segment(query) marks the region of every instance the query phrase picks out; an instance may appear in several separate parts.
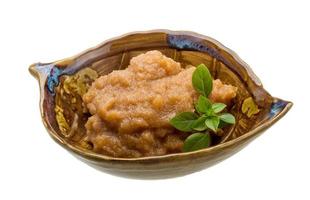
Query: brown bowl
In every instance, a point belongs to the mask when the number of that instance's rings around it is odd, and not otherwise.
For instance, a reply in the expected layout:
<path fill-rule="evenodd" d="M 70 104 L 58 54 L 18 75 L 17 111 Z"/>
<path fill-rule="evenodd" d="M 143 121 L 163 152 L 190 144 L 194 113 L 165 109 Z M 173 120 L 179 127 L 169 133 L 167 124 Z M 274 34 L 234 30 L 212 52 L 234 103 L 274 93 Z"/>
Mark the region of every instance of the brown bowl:
<path fill-rule="evenodd" d="M 198 171 L 224 160 L 238 151 L 285 115 L 292 106 L 291 102 L 272 97 L 263 87 L 260 81 L 245 62 L 240 59 L 234 52 L 213 39 L 196 33 L 182 31 L 154 30 L 154 31 L 130 33 L 107 41 L 96 47 L 88 50 L 76 56 L 52 63 L 37 63 L 30 66 L 29 70 L 39 81 L 41 98 L 40 99 L 40 109 L 44 125 L 52 138 L 72 154 L 88 164 L 96 168 L 112 174 L 135 178 L 166 178 L 184 175 Z M 158 50 L 185 66 L 189 64 L 196 66 L 201 63 L 207 64 L 214 78 L 219 78 L 224 82 L 238 87 L 238 93 L 231 111 L 236 117 L 237 123 L 221 137 L 219 144 L 205 149 L 187 153 L 179 153 L 153 157 L 131 158 L 115 158 L 93 152 L 89 144 L 84 141 L 85 135 L 84 124 L 88 116 L 83 108 L 80 96 L 95 77 L 109 73 L 113 70 L 126 68 L 131 58 L 146 51 L 154 49 Z M 78 89 L 76 83 L 81 79 L 86 88 Z M 86 69 L 91 72 L 91 77 L 80 72 Z M 71 77 L 70 81 L 76 84 L 71 85 L 64 81 Z M 69 125 L 76 121 L 75 125 Z"/>

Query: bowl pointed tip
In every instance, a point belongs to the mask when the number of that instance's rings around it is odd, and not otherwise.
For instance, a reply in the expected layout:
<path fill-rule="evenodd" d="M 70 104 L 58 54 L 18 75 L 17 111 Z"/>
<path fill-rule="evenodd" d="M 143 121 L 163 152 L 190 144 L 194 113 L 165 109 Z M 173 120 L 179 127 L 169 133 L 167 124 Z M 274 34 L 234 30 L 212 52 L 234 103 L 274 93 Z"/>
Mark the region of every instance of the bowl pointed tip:
<path fill-rule="evenodd" d="M 37 79 L 39 79 L 39 73 L 37 69 L 36 70 L 37 63 L 34 63 L 30 65 L 28 69 L 31 75 L 35 77 Z"/>

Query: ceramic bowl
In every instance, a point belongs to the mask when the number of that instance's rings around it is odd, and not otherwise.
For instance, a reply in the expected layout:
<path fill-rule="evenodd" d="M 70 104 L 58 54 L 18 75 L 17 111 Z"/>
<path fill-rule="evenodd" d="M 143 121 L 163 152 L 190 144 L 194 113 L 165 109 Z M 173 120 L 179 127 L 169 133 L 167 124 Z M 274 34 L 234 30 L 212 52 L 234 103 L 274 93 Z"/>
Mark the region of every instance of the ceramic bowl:
<path fill-rule="evenodd" d="M 40 90 L 40 108 L 43 122 L 50 136 L 59 144 L 75 156 L 90 165 L 111 174 L 134 178 L 163 178 L 174 177 L 189 174 L 201 170 L 217 163 L 229 157 L 237 152 L 275 123 L 288 112 L 293 103 L 272 96 L 263 88 L 262 84 L 247 64 L 243 61 L 231 50 L 212 38 L 195 33 L 182 31 L 154 30 L 154 31 L 130 33 L 107 41 L 98 46 L 73 57 L 50 63 L 37 63 L 30 66 L 29 71 L 39 80 Z M 146 51 L 156 49 L 184 65 L 190 65 L 196 66 L 201 63 L 206 63 L 214 78 L 219 78 L 224 82 L 238 87 L 238 93 L 231 111 L 235 115 L 237 123 L 223 135 L 217 145 L 193 152 L 172 154 L 162 156 L 135 158 L 114 158 L 93 152 L 90 145 L 85 142 L 85 130 L 84 125 L 89 115 L 83 108 L 80 96 L 86 89 L 79 89 L 79 83 L 87 87 L 96 76 L 107 74 L 113 70 L 126 68 L 131 58 Z M 70 126 L 74 121 L 77 122 L 74 127 Z M 91 75 L 84 74 L 88 70 Z"/>

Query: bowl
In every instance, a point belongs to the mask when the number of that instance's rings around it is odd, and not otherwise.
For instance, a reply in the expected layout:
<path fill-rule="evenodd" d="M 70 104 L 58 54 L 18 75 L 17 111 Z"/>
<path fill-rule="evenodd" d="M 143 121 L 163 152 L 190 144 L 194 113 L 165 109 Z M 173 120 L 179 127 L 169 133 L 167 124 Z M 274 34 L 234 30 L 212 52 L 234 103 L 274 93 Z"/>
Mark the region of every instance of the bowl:
<path fill-rule="evenodd" d="M 212 38 L 192 32 L 163 30 L 151 30 L 153 31 L 131 33 L 108 40 L 96 47 L 69 58 L 50 63 L 33 63 L 29 68 L 30 73 L 39 80 L 40 94 L 40 109 L 43 122 L 50 136 L 60 145 L 82 161 L 95 168 L 119 176 L 142 179 L 148 179 L 169 178 L 189 174 L 209 167 L 231 156 L 243 148 L 286 114 L 293 104 L 287 101 L 271 96 L 263 87 L 261 82 L 248 65 L 243 61 L 231 50 Z M 221 138 L 217 145 L 204 149 L 191 152 L 171 154 L 161 156 L 134 158 L 118 158 L 106 156 L 92 151 L 90 144 L 85 141 L 85 129 L 84 125 L 89 115 L 83 107 L 81 96 L 97 76 L 108 74 L 113 70 L 122 69 L 127 67 L 131 58 L 149 50 L 157 50 L 179 62 L 184 66 L 191 65 L 196 66 L 201 63 L 206 64 L 214 78 L 219 78 L 224 82 L 238 87 L 238 93 L 231 111 L 236 116 L 236 124 L 229 129 Z"/>

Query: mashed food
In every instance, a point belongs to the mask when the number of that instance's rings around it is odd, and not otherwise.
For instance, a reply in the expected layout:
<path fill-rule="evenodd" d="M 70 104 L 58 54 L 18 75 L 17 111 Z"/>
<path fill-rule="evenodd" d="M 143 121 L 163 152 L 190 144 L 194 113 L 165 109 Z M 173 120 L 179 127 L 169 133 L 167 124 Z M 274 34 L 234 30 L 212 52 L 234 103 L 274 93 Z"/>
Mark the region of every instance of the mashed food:
<path fill-rule="evenodd" d="M 158 51 L 150 51 L 131 59 L 130 64 L 125 70 L 117 70 L 107 75 L 99 77 L 92 85 L 88 91 L 82 98 L 92 116 L 88 120 L 86 124 L 88 142 L 93 143 L 94 151 L 115 157 L 131 157 L 154 156 L 172 153 L 181 152 L 184 139 L 186 135 L 177 131 L 169 124 L 169 120 L 178 113 L 186 111 L 194 111 L 194 102 L 196 102 L 198 95 L 192 85 L 192 74 L 196 67 L 191 67 L 183 69 L 179 63 L 165 56 Z M 223 84 L 220 80 L 214 80 L 213 92 L 210 95 L 210 99 L 215 102 L 221 102 L 228 103 L 236 94 L 236 88 L 232 86 Z"/>

